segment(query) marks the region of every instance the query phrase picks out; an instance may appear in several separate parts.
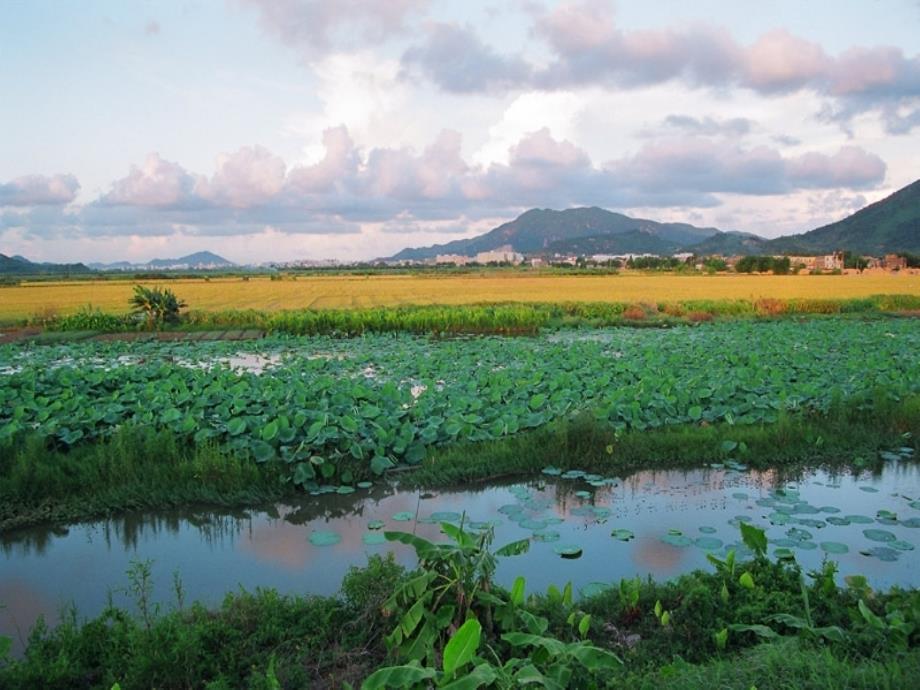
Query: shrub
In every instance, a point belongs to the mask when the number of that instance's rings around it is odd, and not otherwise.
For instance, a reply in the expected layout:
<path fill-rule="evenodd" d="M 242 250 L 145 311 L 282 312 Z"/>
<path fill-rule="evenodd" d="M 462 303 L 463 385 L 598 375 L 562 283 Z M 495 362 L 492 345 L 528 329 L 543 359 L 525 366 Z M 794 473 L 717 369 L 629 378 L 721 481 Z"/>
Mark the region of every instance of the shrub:
<path fill-rule="evenodd" d="M 133 313 L 143 318 L 148 329 L 154 329 L 166 324 L 179 323 L 180 309 L 186 307 L 186 303 L 178 299 L 170 289 L 157 287 L 152 289 L 140 285 L 136 285 L 130 303 L 133 307 Z"/>

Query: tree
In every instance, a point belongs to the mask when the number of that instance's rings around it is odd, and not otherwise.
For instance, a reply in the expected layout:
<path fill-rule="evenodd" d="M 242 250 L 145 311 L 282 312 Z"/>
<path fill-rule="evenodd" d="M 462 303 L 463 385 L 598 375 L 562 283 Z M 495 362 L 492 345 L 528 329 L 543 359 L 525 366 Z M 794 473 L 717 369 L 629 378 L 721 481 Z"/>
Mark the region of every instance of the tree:
<path fill-rule="evenodd" d="M 186 303 L 178 299 L 170 289 L 162 288 L 148 288 L 136 284 L 130 303 L 133 308 L 133 313 L 144 318 L 145 324 L 148 329 L 152 330 L 166 324 L 178 323 L 180 316 L 180 309 L 187 307 Z"/>

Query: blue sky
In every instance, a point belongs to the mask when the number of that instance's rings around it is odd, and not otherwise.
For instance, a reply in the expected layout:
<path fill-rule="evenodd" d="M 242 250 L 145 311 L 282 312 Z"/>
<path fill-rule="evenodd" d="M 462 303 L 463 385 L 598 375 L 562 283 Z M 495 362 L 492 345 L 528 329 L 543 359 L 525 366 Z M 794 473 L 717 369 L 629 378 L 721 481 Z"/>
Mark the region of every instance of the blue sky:
<path fill-rule="evenodd" d="M 920 6 L 916 0 L 746 3 L 717 1 L 451 2 L 432 0 L 229 0 L 137 2 L 10 0 L 0 4 L 0 252 L 44 260 L 143 260 L 209 248 L 235 261 L 377 257 L 403 248 L 478 234 L 532 206 L 559 208 L 591 204 L 659 220 L 680 220 L 772 236 L 803 231 L 844 216 L 917 179 L 920 144 Z"/>

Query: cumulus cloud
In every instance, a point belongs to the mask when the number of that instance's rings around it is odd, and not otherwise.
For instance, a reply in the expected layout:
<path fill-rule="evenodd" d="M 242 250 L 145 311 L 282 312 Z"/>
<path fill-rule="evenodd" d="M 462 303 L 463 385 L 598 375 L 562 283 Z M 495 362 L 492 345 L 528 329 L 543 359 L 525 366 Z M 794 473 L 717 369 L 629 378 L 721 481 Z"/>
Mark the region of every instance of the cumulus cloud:
<path fill-rule="evenodd" d="M 597 86 L 610 89 L 638 88 L 674 81 L 701 88 L 743 88 L 766 97 L 808 89 L 829 101 L 822 116 L 844 124 L 857 114 L 870 111 L 879 113 L 888 133 L 905 134 L 920 123 L 920 56 L 908 57 L 895 46 L 855 47 L 833 57 L 820 46 L 780 28 L 769 32 L 745 46 L 723 28 L 700 24 L 671 28 L 627 31 L 617 26 L 611 3 L 601 0 L 561 3 L 547 11 L 536 11 L 532 34 L 549 48 L 549 59 L 538 65 L 515 55 L 499 55 L 469 28 L 451 24 L 431 24 L 424 40 L 405 51 L 402 64 L 407 73 L 422 75 L 444 90 L 457 93 L 541 90 L 560 90 Z"/>
<path fill-rule="evenodd" d="M 661 139 L 643 147 L 633 156 L 610 163 L 607 168 L 638 191 L 650 194 L 660 189 L 703 194 L 726 194 L 771 195 L 784 194 L 800 189 L 829 189 L 833 188 L 864 189 L 879 185 L 884 180 L 886 165 L 879 157 L 854 146 L 844 147 L 832 155 L 814 152 L 785 158 L 775 149 L 764 146 L 745 148 L 728 142 L 697 138 Z"/>
<path fill-rule="evenodd" d="M 274 198 L 281 190 L 285 180 L 286 166 L 282 159 L 259 146 L 241 148 L 237 153 L 219 155 L 216 171 L 210 180 L 200 180 L 195 191 L 204 199 L 218 206 L 228 206 L 232 208 L 247 208 L 263 204 Z"/>
<path fill-rule="evenodd" d="M 0 183 L 0 206 L 18 206 L 61 205 L 73 202 L 80 188 L 80 184 L 75 176 L 71 174 L 60 174 L 52 176 L 34 175 L 29 175 L 16 178 L 6 183 Z"/>
<path fill-rule="evenodd" d="M 128 175 L 113 182 L 111 190 L 100 199 L 101 204 L 154 207 L 177 207 L 189 205 L 194 201 L 194 192 L 197 182 L 196 178 L 187 172 L 177 163 L 165 160 L 156 153 L 150 153 L 141 166 L 132 166 Z"/>
<path fill-rule="evenodd" d="M 878 156 L 851 145 L 832 152 L 811 152 L 789 157 L 768 146 L 745 148 L 725 138 L 687 135 L 648 142 L 633 154 L 600 165 L 574 142 L 554 137 L 546 127 L 526 134 L 510 147 L 506 163 L 472 164 L 463 159 L 461 134 L 446 129 L 421 151 L 406 147 L 357 148 L 344 126 L 324 132 L 325 156 L 315 164 L 287 169 L 283 160 L 258 145 L 220 156 L 212 176 L 191 173 L 154 153 L 111 186 L 111 190 L 93 203 L 66 211 L 56 206 L 42 216 L 34 208 L 4 218 L 3 225 L 28 228 L 30 233 L 48 236 L 66 227 L 68 235 L 116 235 L 162 236 L 181 231 L 187 235 L 249 235 L 270 227 L 283 234 L 328 234 L 357 232 L 362 224 L 378 224 L 382 233 L 460 232 L 459 222 L 511 214 L 530 206 L 563 208 L 575 205 L 599 205 L 613 208 L 656 207 L 704 208 L 719 205 L 725 195 L 777 195 L 803 190 L 859 190 L 875 187 L 885 178 L 886 166 Z"/>
<path fill-rule="evenodd" d="M 338 0 L 331 2 L 324 0 L 240 0 L 242 4 L 255 8 L 265 29 L 299 52 L 308 60 L 338 48 L 351 48 L 369 43 L 378 43 L 403 32 L 409 19 L 422 13 L 428 6 L 430 0 Z"/>
<path fill-rule="evenodd" d="M 402 58 L 403 72 L 408 75 L 419 74 L 428 78 L 445 91 L 460 93 L 505 90 L 512 89 L 530 79 L 532 68 L 520 57 L 500 55 L 482 41 L 470 27 L 446 23 L 432 23 L 427 28 L 425 42 L 407 49 Z"/>

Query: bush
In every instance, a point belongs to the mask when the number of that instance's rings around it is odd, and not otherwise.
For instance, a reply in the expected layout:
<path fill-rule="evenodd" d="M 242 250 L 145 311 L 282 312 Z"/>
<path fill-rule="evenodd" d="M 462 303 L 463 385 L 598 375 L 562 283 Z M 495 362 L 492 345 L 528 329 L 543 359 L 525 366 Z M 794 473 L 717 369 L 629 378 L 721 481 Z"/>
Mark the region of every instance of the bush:
<path fill-rule="evenodd" d="M 136 284 L 130 303 L 133 307 L 133 314 L 142 317 L 147 328 L 151 330 L 167 324 L 178 323 L 181 309 L 187 306 L 185 302 L 181 301 L 170 289 L 157 287 L 153 288 L 148 288 Z"/>

